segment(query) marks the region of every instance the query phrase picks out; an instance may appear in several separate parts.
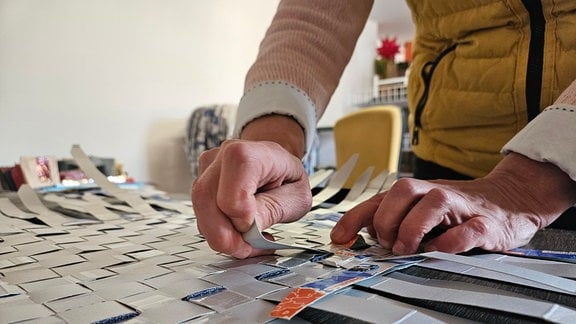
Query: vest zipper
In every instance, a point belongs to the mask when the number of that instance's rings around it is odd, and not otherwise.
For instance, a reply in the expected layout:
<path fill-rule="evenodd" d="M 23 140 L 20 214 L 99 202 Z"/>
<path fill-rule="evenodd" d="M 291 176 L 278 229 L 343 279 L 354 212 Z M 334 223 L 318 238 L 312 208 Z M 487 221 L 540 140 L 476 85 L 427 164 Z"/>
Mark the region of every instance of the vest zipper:
<path fill-rule="evenodd" d="M 522 0 L 523 5 L 528 10 L 530 21 L 530 40 L 525 89 L 526 103 L 529 122 L 533 119 L 540 113 L 540 107 L 542 79 L 544 48 L 545 32 L 545 19 L 543 13 L 542 5 L 541 1 L 529 0 Z"/>
<path fill-rule="evenodd" d="M 419 131 L 422 127 L 421 121 L 421 117 L 428 98 L 431 80 L 435 69 L 444 56 L 451 52 L 455 50 L 457 44 L 454 44 L 444 50 L 432 61 L 427 62 L 424 66 L 421 72 L 421 76 L 424 82 L 424 90 L 418 102 L 415 110 L 414 123 L 414 127 L 412 133 L 412 145 L 418 145 L 419 141 Z"/>

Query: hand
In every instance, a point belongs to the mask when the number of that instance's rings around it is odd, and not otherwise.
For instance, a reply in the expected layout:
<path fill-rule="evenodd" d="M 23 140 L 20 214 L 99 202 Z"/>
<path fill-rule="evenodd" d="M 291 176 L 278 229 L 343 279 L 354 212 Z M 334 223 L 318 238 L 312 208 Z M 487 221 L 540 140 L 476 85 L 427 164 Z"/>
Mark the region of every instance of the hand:
<path fill-rule="evenodd" d="M 428 232 L 437 227 L 444 228 L 445 232 L 425 243 L 424 248 L 428 251 L 436 250 L 451 253 L 464 252 L 476 247 L 491 251 L 501 251 L 527 244 L 537 230 L 548 225 L 566 209 L 574 204 L 576 195 L 576 184 L 563 172 L 552 164 L 537 162 L 515 153 L 511 153 L 486 177 L 470 181 L 450 181 L 446 180 L 426 181 L 402 178 L 387 192 L 377 195 L 346 213 L 334 228 L 331 236 L 334 243 L 343 243 L 350 239 L 363 227 L 368 226 L 369 233 L 376 237 L 383 247 L 392 249 L 395 254 L 414 254 Z"/>
<path fill-rule="evenodd" d="M 310 210 L 312 199 L 307 174 L 300 160 L 277 143 L 266 141 L 229 140 L 223 143 L 221 147 L 202 153 L 199 163 L 199 175 L 192 186 L 192 200 L 199 231 L 205 238 L 212 249 L 240 258 L 243 258 L 269 252 L 254 249 L 242 239 L 242 233 L 247 231 L 255 220 L 259 229 L 263 230 L 276 223 L 293 221 L 303 216 Z"/>

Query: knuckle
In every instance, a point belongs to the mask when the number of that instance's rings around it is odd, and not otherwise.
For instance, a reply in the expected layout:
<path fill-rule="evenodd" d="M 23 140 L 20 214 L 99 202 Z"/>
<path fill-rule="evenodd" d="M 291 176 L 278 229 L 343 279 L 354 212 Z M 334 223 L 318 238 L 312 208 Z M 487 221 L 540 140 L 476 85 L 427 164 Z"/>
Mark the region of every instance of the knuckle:
<path fill-rule="evenodd" d="M 446 212 L 443 217 L 447 217 L 450 215 L 454 214 L 454 203 L 449 192 L 442 188 L 431 188 L 426 194 L 422 201 L 426 203 L 425 204 L 426 208 L 432 208 L 436 210 L 443 210 Z M 444 221 L 449 222 L 446 218 Z"/>
<path fill-rule="evenodd" d="M 435 187 L 435 188 L 430 189 L 427 194 L 431 199 L 438 201 L 445 202 L 450 201 L 450 197 L 449 192 L 442 188 Z"/>
<path fill-rule="evenodd" d="M 202 152 L 201 153 L 199 157 L 199 161 L 202 163 L 203 162 L 209 161 L 214 154 L 214 153 L 218 151 L 218 148 L 211 148 L 213 149 L 209 149 Z"/>
<path fill-rule="evenodd" d="M 202 152 L 198 158 L 198 162 L 197 163 L 199 167 L 201 170 L 199 171 L 202 171 L 212 162 L 214 158 L 217 154 L 219 149 L 218 148 L 214 148 L 212 149 L 206 150 Z"/>
<path fill-rule="evenodd" d="M 236 197 L 235 199 L 231 199 L 225 195 L 217 195 L 216 200 L 216 204 L 221 211 L 229 217 L 242 218 L 249 218 L 254 211 L 254 193 L 245 189 L 241 188 L 237 188 L 235 193 Z"/>
<path fill-rule="evenodd" d="M 483 219 L 479 217 L 476 217 L 469 220 L 466 225 L 472 233 L 471 234 L 475 237 L 476 237 L 480 238 L 490 234 L 491 230 L 491 227 L 488 222 Z"/>
<path fill-rule="evenodd" d="M 279 203 L 269 200 L 264 200 L 264 207 L 267 212 L 264 218 L 260 219 L 266 223 L 262 225 L 266 228 L 277 222 L 274 220 L 282 220 L 286 219 L 286 213 Z"/>
<path fill-rule="evenodd" d="M 238 161 L 242 161 L 248 159 L 252 150 L 244 143 L 239 141 L 224 141 L 220 148 L 224 157 L 228 159 L 233 158 Z"/>
<path fill-rule="evenodd" d="M 291 206 L 297 206 L 298 204 L 287 203 L 286 201 L 279 201 L 269 196 L 267 197 L 263 197 L 263 203 L 265 212 L 264 219 L 263 219 L 266 223 L 266 225 L 270 226 L 275 223 L 290 220 L 291 212 L 297 212 L 293 210 L 292 211 Z"/>
<path fill-rule="evenodd" d="M 420 180 L 409 178 L 399 178 L 394 184 L 389 191 L 392 192 L 400 192 L 403 194 L 415 194 L 417 191 L 417 187 L 420 182 Z"/>

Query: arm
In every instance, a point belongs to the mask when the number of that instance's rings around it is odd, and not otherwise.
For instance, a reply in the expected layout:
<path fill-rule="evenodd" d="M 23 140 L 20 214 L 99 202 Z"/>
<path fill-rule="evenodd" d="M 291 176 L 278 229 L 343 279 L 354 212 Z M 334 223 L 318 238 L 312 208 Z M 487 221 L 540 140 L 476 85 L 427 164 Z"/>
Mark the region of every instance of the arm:
<path fill-rule="evenodd" d="M 576 202 L 576 142 L 576 81 L 559 97 L 555 104 L 544 111 L 502 148 L 506 156 L 487 177 L 469 181 L 423 181 L 411 179 L 400 179 L 389 191 L 370 200 L 347 213 L 332 231 L 332 239 L 337 243 L 346 241 L 364 226 L 368 226 L 371 233 L 377 236 L 380 243 L 398 254 L 414 253 L 426 234 L 437 226 L 447 229 L 444 233 L 426 243 L 425 249 L 457 253 L 477 247 L 492 251 L 501 251 L 526 244 L 537 230 L 550 224 L 564 211 Z"/>
<path fill-rule="evenodd" d="M 214 250 L 241 258 L 267 252 L 255 250 L 244 241 L 241 235 L 255 222 L 261 230 L 276 223 L 296 220 L 309 211 L 311 204 L 311 193 L 301 159 L 311 145 L 317 119 L 323 112 L 353 51 L 357 37 L 363 28 L 372 4 L 371 0 L 352 1 L 342 0 L 286 0 L 281 2 L 272 23 L 261 45 L 258 58 L 246 76 L 245 94 L 240 102 L 236 118 L 235 135 L 239 140 L 226 141 L 220 148 L 205 152 L 200 158 L 199 175 L 192 186 L 192 200 L 199 230 Z"/>

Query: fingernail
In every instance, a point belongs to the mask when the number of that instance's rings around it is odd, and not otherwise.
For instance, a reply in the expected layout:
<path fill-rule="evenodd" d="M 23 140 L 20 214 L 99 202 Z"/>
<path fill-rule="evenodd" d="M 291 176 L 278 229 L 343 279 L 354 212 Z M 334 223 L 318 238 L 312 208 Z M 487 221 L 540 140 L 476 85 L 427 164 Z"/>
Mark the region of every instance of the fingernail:
<path fill-rule="evenodd" d="M 380 245 L 384 248 L 387 249 L 391 249 L 393 244 L 391 243 L 393 242 L 385 241 L 381 240 L 380 242 L 379 240 Z"/>
<path fill-rule="evenodd" d="M 346 233 L 346 232 L 342 225 L 338 224 L 336 224 L 333 228 L 331 232 L 331 236 L 332 240 L 337 241 L 341 241 Z"/>
<path fill-rule="evenodd" d="M 437 251 L 438 250 L 436 246 L 432 245 L 427 245 L 425 246 L 425 250 L 426 252 L 430 252 Z"/>
<path fill-rule="evenodd" d="M 392 249 L 394 254 L 398 255 L 402 255 L 407 254 L 406 248 L 405 244 L 400 241 L 397 241 L 394 245 Z"/>
<path fill-rule="evenodd" d="M 251 252 L 252 252 L 252 248 L 248 246 L 247 248 L 240 249 L 231 254 L 233 255 L 232 256 L 238 259 L 244 259 L 250 256 Z"/>

